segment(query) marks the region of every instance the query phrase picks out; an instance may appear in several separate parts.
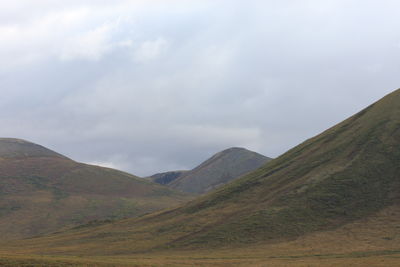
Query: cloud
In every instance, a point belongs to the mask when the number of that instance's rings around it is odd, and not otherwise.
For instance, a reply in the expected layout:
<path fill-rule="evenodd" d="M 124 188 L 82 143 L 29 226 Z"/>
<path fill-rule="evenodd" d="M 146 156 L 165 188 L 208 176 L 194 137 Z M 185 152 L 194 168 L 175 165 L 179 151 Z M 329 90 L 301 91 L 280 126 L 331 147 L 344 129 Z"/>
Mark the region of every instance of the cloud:
<path fill-rule="evenodd" d="M 62 61 L 63 60 L 85 59 L 92 60 L 99 60 L 103 55 L 111 50 L 115 44 L 110 43 L 111 35 L 113 29 L 112 25 L 108 24 L 104 24 L 94 29 L 79 35 L 75 37 L 70 39 L 66 44 L 64 48 L 60 57 Z"/>
<path fill-rule="evenodd" d="M 110 162 L 104 162 L 98 161 L 95 161 L 91 162 L 87 162 L 87 164 L 99 166 L 108 168 L 117 169 L 121 169 L 124 167 L 122 166 L 114 164 L 116 163 Z"/>
<path fill-rule="evenodd" d="M 3 63 L 0 68 L 0 122 L 3 126 L 0 135 L 24 138 L 47 146 L 76 160 L 116 167 L 142 176 L 166 170 L 191 168 L 214 153 L 231 146 L 243 146 L 273 157 L 338 122 L 398 87 L 399 52 L 398 45 L 400 40 L 394 27 L 399 21 L 397 14 L 400 4 L 396 1 L 386 1 L 384 5 L 375 1 L 279 1 L 183 1 L 101 1 L 22 1 L 0 3 L 0 59 Z"/>
<path fill-rule="evenodd" d="M 178 125 L 174 126 L 171 130 L 174 136 L 189 143 L 193 140 L 196 140 L 196 146 L 217 146 L 228 147 L 233 144 L 237 144 L 237 146 L 242 146 L 254 149 L 258 149 L 258 142 L 262 142 L 260 129 L 255 128 L 235 127 L 230 127 L 215 125 L 204 125 L 200 124 L 194 125 Z"/>
<path fill-rule="evenodd" d="M 168 47 L 168 41 L 161 37 L 160 37 L 153 41 L 144 41 L 134 52 L 134 58 L 137 62 L 144 63 L 154 60 L 159 57 L 162 53 L 165 53 Z"/>
<path fill-rule="evenodd" d="M 120 15 L 118 12 L 118 5 L 110 9 L 101 5 L 92 7 L 78 5 L 63 9 L 56 9 L 37 16 L 28 16 L 20 21 L 16 21 L 0 24 L 0 56 L 8 61 L 7 69 L 11 67 L 24 67 L 33 64 L 39 64 L 47 60 L 59 59 L 63 61 L 74 60 L 90 60 L 97 61 L 106 54 L 111 52 L 116 49 L 126 47 L 133 41 L 129 39 L 129 32 L 124 31 L 132 26 L 133 22 L 129 15 Z M 38 9 L 33 8 L 35 12 Z"/>

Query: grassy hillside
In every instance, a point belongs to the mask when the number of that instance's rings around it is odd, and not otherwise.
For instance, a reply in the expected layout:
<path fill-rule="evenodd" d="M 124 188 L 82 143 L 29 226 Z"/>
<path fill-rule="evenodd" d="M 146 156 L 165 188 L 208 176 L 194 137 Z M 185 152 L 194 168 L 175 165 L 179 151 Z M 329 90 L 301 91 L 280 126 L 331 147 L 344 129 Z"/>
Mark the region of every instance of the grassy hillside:
<path fill-rule="evenodd" d="M 190 193 L 196 193 L 200 194 L 208 192 L 217 188 L 241 176 L 262 166 L 271 159 L 255 152 L 250 151 L 246 149 L 234 147 L 227 149 L 216 154 L 192 170 L 186 172 L 181 175 L 169 183 L 168 186 L 177 190 Z"/>
<path fill-rule="evenodd" d="M 154 184 L 121 171 L 78 163 L 43 147 L 23 140 L 2 138 L 0 142 L 0 234 L 2 240 L 29 237 L 61 230 L 62 228 L 75 226 L 95 221 L 112 220 L 142 215 L 149 212 L 176 205 L 188 199 L 188 197 L 164 187 Z"/>
<path fill-rule="evenodd" d="M 1 249 L 6 251 L 19 249 L 25 253 L 39 253 L 71 255 L 112 255 L 165 250 L 182 251 L 195 249 L 208 251 L 214 247 L 222 251 L 226 248 L 231 254 L 233 248 L 244 251 L 253 247 L 263 248 L 261 254 L 272 248 L 293 249 L 309 255 L 331 251 L 359 253 L 355 250 L 384 253 L 398 253 L 400 246 L 400 231 L 397 223 L 399 218 L 400 166 L 400 89 L 348 119 L 298 146 L 253 172 L 211 193 L 180 207 L 133 219 L 124 220 L 100 226 L 75 229 L 55 235 L 9 244 Z"/>
<path fill-rule="evenodd" d="M 87 242 L 77 243 L 72 246 L 68 239 L 64 239 L 64 246 L 59 246 L 55 249 L 49 248 L 38 255 L 32 255 L 33 252 L 38 253 L 38 247 L 43 249 L 45 241 L 54 241 L 54 239 L 40 239 L 26 240 L 24 246 L 0 248 L 0 266 L 11 266 L 116 266 L 244 266 L 302 266 L 306 267 L 313 266 L 358 266 L 362 267 L 369 266 L 398 266 L 400 255 L 400 242 L 398 224 L 400 217 L 400 206 L 383 209 L 378 213 L 345 225 L 333 230 L 316 232 L 300 237 L 294 241 L 246 244 L 234 246 L 227 248 L 197 248 L 193 250 L 182 249 L 176 250 L 155 250 L 148 252 L 128 252 L 122 253 L 116 249 L 118 242 L 100 243 L 104 250 L 96 256 L 88 256 L 88 249 L 92 255 L 95 250 L 94 244 L 87 248 Z M 125 246 L 129 246 L 128 235 L 124 242 Z M 43 256 L 42 254 L 64 254 Z M 76 251 L 79 247 L 83 251 Z M 61 238 L 57 238 L 60 243 Z M 133 244 L 134 240 L 129 241 Z"/>
<path fill-rule="evenodd" d="M 242 243 L 296 237 L 312 231 L 330 229 L 372 214 L 390 205 L 397 205 L 399 193 L 400 157 L 400 89 L 332 128 L 298 146 L 244 178 L 225 187 L 218 191 L 183 208 L 181 212 L 188 214 L 213 214 L 220 218 L 210 225 L 171 243 L 175 246 L 207 244 L 217 245 L 238 242 Z M 217 211 L 227 211 L 223 216 L 218 216 Z"/>

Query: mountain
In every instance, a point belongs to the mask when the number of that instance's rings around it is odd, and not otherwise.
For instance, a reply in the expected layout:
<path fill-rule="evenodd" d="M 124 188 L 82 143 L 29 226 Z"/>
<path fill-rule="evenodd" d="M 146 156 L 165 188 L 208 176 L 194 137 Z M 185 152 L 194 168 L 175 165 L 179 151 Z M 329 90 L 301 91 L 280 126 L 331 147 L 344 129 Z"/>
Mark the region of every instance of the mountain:
<path fill-rule="evenodd" d="M 253 152 L 243 148 L 233 147 L 220 152 L 216 154 L 192 170 L 184 172 L 167 184 L 171 188 L 185 192 L 199 194 L 208 192 L 241 176 L 260 167 L 271 159 L 255 152 Z"/>
<path fill-rule="evenodd" d="M 27 240 L 4 246 L 10 251 L 21 249 L 30 253 L 95 255 L 130 254 L 139 252 L 169 249 L 178 250 L 201 249 L 205 250 L 238 247 L 243 249 L 265 244 L 273 244 L 271 248 L 297 241 L 301 254 L 307 249 L 313 253 L 315 247 L 327 245 L 329 250 L 334 246 L 348 248 L 350 252 L 353 246 L 391 253 L 400 247 L 398 223 L 400 204 L 400 90 L 397 90 L 374 104 L 335 126 L 297 146 L 253 172 L 242 177 L 212 192 L 179 207 L 155 213 L 138 218 L 125 220 L 97 227 L 72 230 L 42 238 Z M 343 237 L 345 242 L 339 242 L 333 238 L 339 234 Z"/>
<path fill-rule="evenodd" d="M 153 211 L 179 204 L 188 199 L 187 196 L 164 187 L 144 180 L 130 174 L 107 168 L 79 163 L 37 144 L 18 139 L 6 138 L 0 138 L 0 236 L 5 239 L 30 237 L 93 221 L 106 220 L 137 216 Z"/>
<path fill-rule="evenodd" d="M 178 171 L 172 171 L 160 173 L 155 174 L 149 177 L 146 178 L 150 179 L 153 182 L 164 185 L 167 185 L 173 181 L 180 177 L 188 171 L 185 170 L 182 170 Z"/>
<path fill-rule="evenodd" d="M 11 138 L 0 138 L 0 159 L 20 159 L 44 157 L 50 158 L 69 159 L 64 156 L 46 148 L 42 146 L 19 139 Z"/>

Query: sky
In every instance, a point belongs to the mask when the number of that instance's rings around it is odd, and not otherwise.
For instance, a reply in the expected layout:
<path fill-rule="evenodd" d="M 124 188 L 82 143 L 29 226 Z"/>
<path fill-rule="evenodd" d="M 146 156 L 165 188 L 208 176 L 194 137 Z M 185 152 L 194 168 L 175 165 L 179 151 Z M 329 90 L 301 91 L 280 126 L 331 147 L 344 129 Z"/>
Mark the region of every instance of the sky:
<path fill-rule="evenodd" d="M 400 2 L 396 0 L 373 1 L 365 0 L 158 0 L 104 1 L 19 0 L 0 2 L 0 136 L 20 138 L 40 144 L 78 161 L 121 169 L 142 177 L 167 170 L 191 169 L 216 152 L 234 146 L 243 147 L 275 158 L 296 145 L 341 121 L 392 91 L 400 87 L 400 15 Z"/>

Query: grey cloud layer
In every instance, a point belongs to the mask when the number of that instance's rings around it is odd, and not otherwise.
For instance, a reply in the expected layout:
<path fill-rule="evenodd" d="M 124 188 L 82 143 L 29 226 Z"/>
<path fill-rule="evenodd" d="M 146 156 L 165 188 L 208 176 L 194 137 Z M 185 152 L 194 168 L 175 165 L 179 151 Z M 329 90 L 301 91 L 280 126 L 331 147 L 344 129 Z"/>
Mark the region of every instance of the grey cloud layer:
<path fill-rule="evenodd" d="M 16 4 L 0 3 L 0 58 L 3 63 L 0 67 L 0 108 L 1 136 L 20 137 L 46 145 L 77 160 L 112 166 L 140 175 L 145 175 L 164 170 L 190 168 L 217 151 L 232 146 L 244 146 L 270 156 L 276 156 L 293 146 L 343 119 L 387 93 L 398 87 L 400 36 L 396 30 L 400 20 L 397 15 L 400 5 L 395 1 L 295 1 L 180 1 L 116 1 L 111 7 L 108 1 L 91 1 L 90 5 L 77 1 L 62 2 L 52 1 L 20 1 Z"/>

